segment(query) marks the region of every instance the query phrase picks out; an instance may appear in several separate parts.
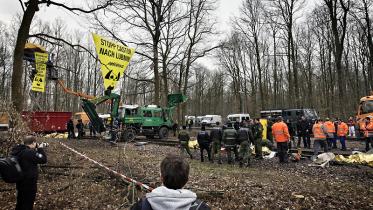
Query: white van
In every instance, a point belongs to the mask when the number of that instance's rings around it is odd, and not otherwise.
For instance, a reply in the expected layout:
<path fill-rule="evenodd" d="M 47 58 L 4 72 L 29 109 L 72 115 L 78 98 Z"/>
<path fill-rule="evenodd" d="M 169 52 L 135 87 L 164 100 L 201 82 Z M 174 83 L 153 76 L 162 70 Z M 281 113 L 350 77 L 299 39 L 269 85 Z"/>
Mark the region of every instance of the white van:
<path fill-rule="evenodd" d="M 206 115 L 204 116 L 203 117 L 201 123 L 202 124 L 209 126 L 212 126 L 217 124 L 215 123 L 219 122 L 221 125 L 222 123 L 222 119 L 220 115 Z"/>
<path fill-rule="evenodd" d="M 227 120 L 233 122 L 237 122 L 241 123 L 243 120 L 247 120 L 247 121 L 251 119 L 249 114 L 231 114 L 227 116 Z"/>

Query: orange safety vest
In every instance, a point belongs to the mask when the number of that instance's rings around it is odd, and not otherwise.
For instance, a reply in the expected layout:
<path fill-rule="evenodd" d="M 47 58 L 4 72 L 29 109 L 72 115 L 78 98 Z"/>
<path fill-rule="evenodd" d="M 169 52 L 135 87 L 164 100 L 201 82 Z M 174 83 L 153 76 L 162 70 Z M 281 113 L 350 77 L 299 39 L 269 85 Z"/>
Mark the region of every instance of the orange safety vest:
<path fill-rule="evenodd" d="M 326 126 L 326 131 L 329 133 L 335 133 L 335 127 L 334 123 L 330 121 L 326 121 L 324 124 L 325 128 Z"/>
<path fill-rule="evenodd" d="M 283 122 L 276 122 L 278 123 L 274 123 L 272 127 L 272 133 L 274 138 L 276 142 L 287 142 L 289 140 L 290 136 L 288 129 L 288 126 Z"/>
<path fill-rule="evenodd" d="M 361 129 L 362 130 L 364 131 L 364 136 L 367 137 L 373 137 L 373 122 L 370 122 L 368 125 L 364 124 L 363 125 Z"/>
<path fill-rule="evenodd" d="M 340 136 L 346 136 L 348 132 L 348 127 L 346 123 L 342 122 L 340 122 L 342 123 L 338 125 L 337 135 Z"/>
<path fill-rule="evenodd" d="M 313 134 L 316 140 L 317 139 L 326 139 L 326 136 L 322 128 L 323 125 L 320 121 L 319 123 L 315 123 L 313 126 Z"/>

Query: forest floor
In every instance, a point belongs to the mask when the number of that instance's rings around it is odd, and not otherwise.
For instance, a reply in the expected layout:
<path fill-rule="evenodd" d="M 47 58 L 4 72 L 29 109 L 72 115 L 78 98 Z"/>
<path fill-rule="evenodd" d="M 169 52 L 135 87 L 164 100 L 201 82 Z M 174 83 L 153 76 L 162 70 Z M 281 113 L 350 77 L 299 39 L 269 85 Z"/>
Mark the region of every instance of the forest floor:
<path fill-rule="evenodd" d="M 214 209 L 336 209 L 373 209 L 373 169 L 365 166 L 330 165 L 328 168 L 309 167 L 310 160 L 302 160 L 296 163 L 279 164 L 277 158 L 265 160 L 253 160 L 250 168 L 240 168 L 236 165 L 220 165 L 188 159 L 191 169 L 189 181 L 185 187 L 197 193 L 198 197 L 206 202 Z M 160 185 L 159 170 L 159 162 L 169 153 L 179 153 L 179 148 L 172 146 L 163 146 L 150 144 L 143 146 L 136 146 L 132 143 L 121 143 L 116 146 L 112 146 L 108 143 L 100 140 L 67 140 L 47 139 L 50 145 L 47 149 L 48 163 L 41 167 L 35 209 L 126 209 L 139 197 L 145 195 L 139 189 L 131 186 L 90 162 L 65 148 L 58 142 L 63 142 L 93 159 L 121 173 L 151 186 L 155 187 Z M 0 182 L 0 209 L 13 209 L 15 205 L 15 185 Z M 199 157 L 199 151 L 193 151 L 195 157 Z"/>

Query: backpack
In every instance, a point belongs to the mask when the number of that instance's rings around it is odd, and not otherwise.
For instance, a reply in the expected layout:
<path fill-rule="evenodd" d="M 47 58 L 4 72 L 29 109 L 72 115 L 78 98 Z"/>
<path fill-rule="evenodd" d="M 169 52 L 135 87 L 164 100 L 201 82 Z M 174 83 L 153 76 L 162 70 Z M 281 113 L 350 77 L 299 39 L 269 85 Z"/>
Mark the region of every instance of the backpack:
<path fill-rule="evenodd" d="M 0 159 L 0 178 L 4 180 L 7 183 L 15 183 L 21 180 L 22 180 L 23 176 L 22 170 L 17 157 L 15 156 L 11 156 L 9 157 Z"/>

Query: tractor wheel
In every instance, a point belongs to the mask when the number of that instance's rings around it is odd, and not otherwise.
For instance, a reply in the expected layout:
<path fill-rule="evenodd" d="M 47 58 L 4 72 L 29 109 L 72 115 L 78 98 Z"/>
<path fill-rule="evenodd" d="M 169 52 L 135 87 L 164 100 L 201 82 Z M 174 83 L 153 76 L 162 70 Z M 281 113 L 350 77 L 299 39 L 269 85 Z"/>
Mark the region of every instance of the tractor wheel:
<path fill-rule="evenodd" d="M 159 138 L 162 139 L 166 139 L 168 136 L 168 128 L 166 127 L 161 127 L 159 131 Z"/>
<path fill-rule="evenodd" d="M 136 131 L 133 129 L 126 129 L 122 134 L 122 140 L 127 141 L 125 142 L 129 142 L 135 140 L 136 135 Z"/>

